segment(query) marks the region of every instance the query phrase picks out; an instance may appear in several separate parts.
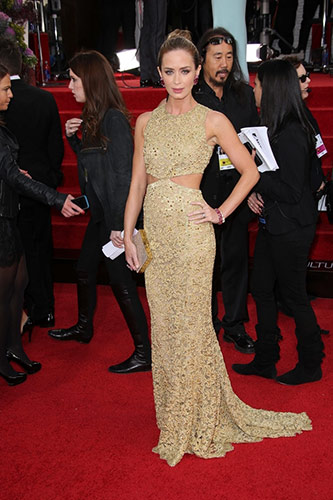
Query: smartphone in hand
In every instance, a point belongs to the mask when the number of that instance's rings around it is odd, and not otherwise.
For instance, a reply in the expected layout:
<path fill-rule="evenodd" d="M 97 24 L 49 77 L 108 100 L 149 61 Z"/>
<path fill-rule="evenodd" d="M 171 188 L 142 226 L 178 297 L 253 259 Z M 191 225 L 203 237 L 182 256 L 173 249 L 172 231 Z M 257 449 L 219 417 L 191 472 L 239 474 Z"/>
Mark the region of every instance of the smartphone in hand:
<path fill-rule="evenodd" d="M 89 203 L 88 199 L 86 195 L 81 195 L 83 196 L 80 196 L 71 200 L 71 202 L 75 204 L 81 208 L 81 209 L 86 210 L 89 208 Z"/>

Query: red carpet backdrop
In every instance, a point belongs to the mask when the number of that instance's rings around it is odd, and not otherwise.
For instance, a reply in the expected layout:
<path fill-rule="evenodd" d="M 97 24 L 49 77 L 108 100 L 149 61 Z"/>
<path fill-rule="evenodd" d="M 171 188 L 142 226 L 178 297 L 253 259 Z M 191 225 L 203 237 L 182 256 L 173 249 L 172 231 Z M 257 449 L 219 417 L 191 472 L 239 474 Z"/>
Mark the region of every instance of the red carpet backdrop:
<path fill-rule="evenodd" d="M 89 345 L 72 342 L 57 342 L 48 337 L 46 329 L 35 328 L 31 344 L 24 337 L 24 345 L 29 356 L 44 363 L 42 370 L 17 387 L 9 387 L 0 379 L 0 500 L 236 500 L 333 500 L 333 483 L 332 478 L 333 422 L 332 399 L 333 385 L 331 336 L 325 336 L 326 356 L 323 365 L 323 380 L 298 387 L 282 386 L 271 380 L 240 376 L 231 370 L 231 363 L 247 362 L 251 356 L 238 353 L 232 345 L 221 341 L 221 346 L 234 390 L 245 402 L 255 407 L 283 411 L 307 411 L 313 422 L 313 430 L 293 438 L 267 439 L 257 444 L 239 444 L 223 458 L 206 460 L 188 454 L 175 468 L 171 468 L 150 451 L 158 440 L 153 401 L 151 373 L 117 375 L 107 372 L 108 365 L 121 361 L 132 352 L 130 337 L 109 287 L 98 286 L 99 301 L 95 319 L 95 336 Z M 71 325 L 76 316 L 75 286 L 71 284 L 56 284 L 56 327 Z M 292 319 L 280 314 L 280 325 L 283 336 L 278 373 L 282 373 L 297 363 Z M 313 303 L 321 328 L 333 328 L 333 300 L 317 299 Z M 249 296 L 250 321 L 248 332 L 254 337 L 255 312 L 253 302 Z M 148 313 L 144 289 L 139 290 Z"/>
<path fill-rule="evenodd" d="M 312 92 L 307 100 L 307 104 L 310 108 L 318 122 L 328 153 L 322 158 L 324 173 L 326 174 L 332 170 L 333 164 L 333 79 L 329 75 L 313 74 L 311 78 L 311 84 Z M 166 95 L 165 89 L 138 88 L 139 80 L 134 78 L 130 75 L 125 78 L 125 83 L 118 74 L 117 80 L 126 104 L 132 115 L 132 122 L 134 126 L 137 117 L 142 113 L 154 109 Z M 66 249 L 79 249 L 88 219 L 87 215 L 78 217 L 66 221 L 58 212 L 54 211 L 53 216 L 53 232 L 56 251 Z M 333 261 L 333 226 L 328 223 L 326 213 L 320 213 L 317 232 L 310 256 L 312 260 L 319 260 Z M 81 106 L 74 100 L 71 91 L 64 87 L 51 87 L 47 89 L 53 93 L 58 105 L 63 126 L 68 119 L 80 115 Z M 76 160 L 75 155 L 65 140 L 65 155 L 63 164 L 64 180 L 61 190 L 65 192 L 69 192 L 75 196 L 79 194 Z M 250 226 L 250 253 L 252 256 L 256 235 L 257 225 L 254 221 Z M 251 75 L 252 84 L 255 76 Z"/>

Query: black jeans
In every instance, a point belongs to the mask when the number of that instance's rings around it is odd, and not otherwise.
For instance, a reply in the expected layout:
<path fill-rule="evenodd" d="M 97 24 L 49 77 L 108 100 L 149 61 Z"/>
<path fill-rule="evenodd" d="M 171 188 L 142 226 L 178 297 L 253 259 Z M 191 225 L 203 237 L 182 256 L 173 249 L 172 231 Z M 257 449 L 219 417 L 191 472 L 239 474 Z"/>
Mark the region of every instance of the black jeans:
<path fill-rule="evenodd" d="M 307 364 L 313 361 L 317 364 L 321 362 L 323 345 L 321 341 L 317 320 L 306 291 L 306 282 L 307 264 L 310 247 L 314 237 L 316 226 L 310 225 L 305 227 L 300 227 L 288 233 L 279 235 L 272 235 L 264 228 L 260 228 L 257 237 L 254 256 L 254 265 L 251 283 L 252 287 L 252 294 L 256 303 L 258 324 L 262 331 L 271 332 L 277 328 L 277 308 L 275 296 L 275 286 L 277 283 L 284 302 L 292 311 L 296 327 L 296 334 L 298 341 L 298 349 L 301 361 L 305 354 Z"/>

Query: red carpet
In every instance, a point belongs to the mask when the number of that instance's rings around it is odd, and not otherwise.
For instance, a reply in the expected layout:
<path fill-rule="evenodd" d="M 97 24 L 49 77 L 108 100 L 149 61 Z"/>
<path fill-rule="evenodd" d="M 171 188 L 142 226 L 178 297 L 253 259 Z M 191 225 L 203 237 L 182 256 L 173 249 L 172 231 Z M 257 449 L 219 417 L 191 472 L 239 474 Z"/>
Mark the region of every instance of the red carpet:
<path fill-rule="evenodd" d="M 251 356 L 237 353 L 232 345 L 220 342 L 235 392 L 249 405 L 280 411 L 307 411 L 313 422 L 313 431 L 304 433 L 294 438 L 267 439 L 260 443 L 237 445 L 225 458 L 206 460 L 187 455 L 176 468 L 171 468 L 150 451 L 158 439 L 153 404 L 151 374 L 113 375 L 106 370 L 109 365 L 123 360 L 131 351 L 130 338 L 111 292 L 107 287 L 100 286 L 98 308 L 95 319 L 95 336 L 89 346 L 73 342 L 57 342 L 48 337 L 45 329 L 35 328 L 31 345 L 24 338 L 24 344 L 29 355 L 43 363 L 42 372 L 28 377 L 28 382 L 16 387 L 9 387 L 0 379 L 0 450 L 2 461 L 0 472 L 0 500 L 144 500 L 298 500 L 333 500 L 332 468 L 333 428 L 332 394 L 333 388 L 331 336 L 325 337 L 326 355 L 323 365 L 324 378 L 319 382 L 298 387 L 289 387 L 255 377 L 243 377 L 231 371 L 231 363 L 251 360 Z M 75 316 L 74 285 L 56 284 L 56 326 L 70 326 Z M 281 343 L 282 358 L 278 366 L 279 374 L 292 367 L 297 362 L 292 320 L 281 314 L 280 325 L 284 339 Z M 317 299 L 313 305 L 322 328 L 333 328 L 333 300 Z M 254 302 L 249 298 L 250 314 L 249 333 L 254 336 Z M 139 289 L 144 300 L 144 289 Z"/>

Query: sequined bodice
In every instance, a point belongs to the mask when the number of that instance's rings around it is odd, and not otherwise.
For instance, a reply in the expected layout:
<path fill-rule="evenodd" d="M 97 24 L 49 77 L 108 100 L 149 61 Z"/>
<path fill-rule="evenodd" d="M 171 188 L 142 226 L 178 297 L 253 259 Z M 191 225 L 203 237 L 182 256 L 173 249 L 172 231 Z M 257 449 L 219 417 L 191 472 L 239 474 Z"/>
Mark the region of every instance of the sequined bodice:
<path fill-rule="evenodd" d="M 198 104 L 190 111 L 179 115 L 173 115 L 167 112 L 164 104 L 154 110 L 146 126 L 144 134 L 144 158 L 147 173 L 159 179 L 171 178 L 176 176 L 203 173 L 209 161 L 212 154 L 213 146 L 207 145 L 205 123 L 207 114 L 210 109 Z"/>

